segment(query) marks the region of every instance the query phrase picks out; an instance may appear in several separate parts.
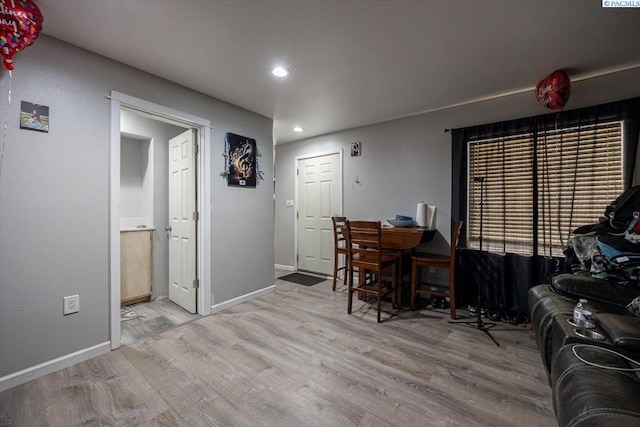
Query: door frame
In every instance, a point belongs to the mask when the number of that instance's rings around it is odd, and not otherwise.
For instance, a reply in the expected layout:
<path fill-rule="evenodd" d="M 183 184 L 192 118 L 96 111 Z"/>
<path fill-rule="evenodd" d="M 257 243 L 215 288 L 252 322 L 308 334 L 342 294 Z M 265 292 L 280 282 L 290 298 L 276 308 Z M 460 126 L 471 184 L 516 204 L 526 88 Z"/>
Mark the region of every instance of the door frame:
<path fill-rule="evenodd" d="M 293 212 L 294 234 L 294 251 L 293 255 L 294 263 L 294 271 L 298 271 L 298 225 L 299 219 L 297 214 L 298 210 L 299 195 L 298 172 L 300 159 L 301 160 L 317 157 L 321 157 L 335 154 L 339 154 L 339 186 L 341 190 L 340 200 L 339 215 L 343 215 L 344 203 L 343 172 L 343 148 L 339 149 L 312 153 L 296 156 L 294 160 L 294 204 L 295 208 Z"/>
<path fill-rule="evenodd" d="M 120 346 L 121 336 L 120 311 L 120 113 L 122 107 L 137 111 L 160 120 L 165 119 L 185 125 L 198 130 L 197 142 L 199 147 L 196 157 L 196 166 L 197 170 L 196 183 L 197 210 L 200 214 L 197 229 L 197 273 L 200 285 L 197 291 L 197 313 L 204 316 L 211 314 L 212 299 L 211 280 L 211 256 L 212 252 L 211 231 L 211 166 L 210 162 L 211 144 L 211 125 L 209 120 L 153 103 L 112 90 L 109 97 L 110 101 L 110 145 L 109 162 L 110 166 L 109 229 L 109 290 L 110 336 L 112 351 Z"/>

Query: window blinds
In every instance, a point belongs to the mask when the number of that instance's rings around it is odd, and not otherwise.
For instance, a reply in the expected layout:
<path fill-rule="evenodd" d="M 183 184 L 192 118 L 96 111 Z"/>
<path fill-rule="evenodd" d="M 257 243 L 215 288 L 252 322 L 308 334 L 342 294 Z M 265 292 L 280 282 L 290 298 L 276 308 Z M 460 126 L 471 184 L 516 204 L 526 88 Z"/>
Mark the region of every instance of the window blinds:
<path fill-rule="evenodd" d="M 471 248 L 479 248 L 481 195 L 483 189 L 482 249 L 494 252 L 507 252 L 532 255 L 536 244 L 538 255 L 561 256 L 570 232 L 579 226 L 597 222 L 608 204 L 623 191 L 622 156 L 622 122 L 616 121 L 601 124 L 547 131 L 536 134 L 524 134 L 469 142 L 468 148 L 469 169 L 468 178 L 468 243 Z M 484 183 L 473 181 L 478 177 L 484 177 Z"/>

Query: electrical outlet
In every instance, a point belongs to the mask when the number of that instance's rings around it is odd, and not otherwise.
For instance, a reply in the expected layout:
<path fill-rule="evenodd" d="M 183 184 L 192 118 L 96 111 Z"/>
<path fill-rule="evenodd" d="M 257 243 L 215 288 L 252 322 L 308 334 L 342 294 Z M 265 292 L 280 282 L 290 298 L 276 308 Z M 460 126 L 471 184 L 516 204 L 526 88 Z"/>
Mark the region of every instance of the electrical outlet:
<path fill-rule="evenodd" d="M 293 207 L 294 205 L 294 201 L 292 200 L 286 200 L 286 207 Z"/>
<path fill-rule="evenodd" d="M 436 271 L 436 267 L 430 266 L 429 269 L 429 273 L 435 273 Z"/>
<path fill-rule="evenodd" d="M 63 315 L 67 315 L 79 312 L 79 295 L 74 295 L 70 296 L 64 297 L 63 311 Z"/>

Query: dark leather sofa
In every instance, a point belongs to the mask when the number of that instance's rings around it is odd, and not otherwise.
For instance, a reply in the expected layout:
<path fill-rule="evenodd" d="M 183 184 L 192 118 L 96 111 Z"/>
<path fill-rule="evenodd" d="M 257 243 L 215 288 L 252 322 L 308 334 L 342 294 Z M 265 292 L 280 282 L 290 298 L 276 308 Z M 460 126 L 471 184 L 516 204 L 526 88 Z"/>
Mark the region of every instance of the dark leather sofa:
<path fill-rule="evenodd" d="M 541 285 L 531 288 L 528 294 L 528 306 L 539 349 L 552 389 L 554 409 L 559 426 L 640 426 L 640 318 L 633 315 L 626 310 L 626 305 L 640 294 L 640 288 L 614 285 L 607 281 L 587 276 L 563 274 L 553 278 L 551 285 Z M 586 298 L 593 315 L 593 325 L 588 329 L 571 325 L 567 319 L 572 319 L 574 306 L 578 298 Z"/>

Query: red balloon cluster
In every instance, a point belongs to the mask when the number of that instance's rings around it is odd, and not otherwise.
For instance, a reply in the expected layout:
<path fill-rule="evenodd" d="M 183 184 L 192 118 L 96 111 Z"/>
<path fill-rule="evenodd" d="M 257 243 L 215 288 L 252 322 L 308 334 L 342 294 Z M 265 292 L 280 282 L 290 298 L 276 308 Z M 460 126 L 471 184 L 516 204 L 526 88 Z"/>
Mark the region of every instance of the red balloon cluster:
<path fill-rule="evenodd" d="M 549 75 L 537 84 L 536 89 L 536 96 L 539 103 L 545 107 L 555 110 L 562 110 L 569 98 L 571 90 L 570 80 L 567 74 L 561 70 L 556 70 Z"/>
<path fill-rule="evenodd" d="M 0 0 L 0 54 L 2 58 L 3 67 L 8 70 L 13 70 L 13 55 L 18 52 L 31 45 L 38 36 L 42 28 L 43 17 L 37 5 L 31 0 Z"/>

